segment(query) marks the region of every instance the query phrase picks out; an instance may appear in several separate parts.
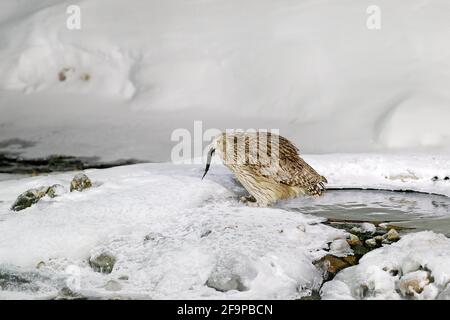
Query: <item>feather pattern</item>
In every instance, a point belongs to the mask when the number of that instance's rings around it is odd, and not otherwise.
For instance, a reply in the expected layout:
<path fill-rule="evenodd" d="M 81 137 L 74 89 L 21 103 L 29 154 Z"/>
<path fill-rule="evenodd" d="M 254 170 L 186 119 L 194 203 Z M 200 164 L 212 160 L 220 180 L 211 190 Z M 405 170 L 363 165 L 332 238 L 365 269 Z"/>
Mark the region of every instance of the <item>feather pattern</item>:
<path fill-rule="evenodd" d="M 298 148 L 287 139 L 274 133 L 257 131 L 259 132 L 243 132 L 223 133 L 215 138 L 214 145 L 219 156 L 227 167 L 234 173 L 236 177 L 246 189 L 256 200 L 258 205 L 269 205 L 279 200 L 293 197 L 303 194 L 318 196 L 322 195 L 325 189 L 326 178 L 319 174 L 300 157 Z"/>

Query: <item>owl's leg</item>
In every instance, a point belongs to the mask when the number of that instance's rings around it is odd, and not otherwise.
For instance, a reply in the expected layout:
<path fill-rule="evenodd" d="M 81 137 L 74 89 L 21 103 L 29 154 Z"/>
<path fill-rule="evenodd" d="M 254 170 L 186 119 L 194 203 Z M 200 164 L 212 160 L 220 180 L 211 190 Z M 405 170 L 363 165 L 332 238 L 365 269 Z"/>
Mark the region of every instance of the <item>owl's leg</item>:
<path fill-rule="evenodd" d="M 250 203 L 255 203 L 256 201 L 256 199 L 251 195 L 247 196 L 243 196 L 240 198 L 240 202 L 241 202 L 248 205 Z"/>

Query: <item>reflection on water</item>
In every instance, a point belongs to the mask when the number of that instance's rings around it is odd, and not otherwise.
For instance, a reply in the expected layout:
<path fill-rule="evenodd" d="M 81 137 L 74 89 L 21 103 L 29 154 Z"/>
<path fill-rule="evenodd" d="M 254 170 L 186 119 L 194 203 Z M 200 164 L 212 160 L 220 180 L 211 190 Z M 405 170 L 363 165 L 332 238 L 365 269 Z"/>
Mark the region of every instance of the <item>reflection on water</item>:
<path fill-rule="evenodd" d="M 394 222 L 392 224 L 400 226 L 414 228 L 418 230 L 432 230 L 436 232 L 440 232 L 450 236 L 450 198 L 443 196 L 418 193 L 363 190 L 329 190 L 321 198 L 298 198 L 284 202 L 278 206 L 282 208 L 303 213 L 316 215 L 331 219 L 357 221 Z"/>

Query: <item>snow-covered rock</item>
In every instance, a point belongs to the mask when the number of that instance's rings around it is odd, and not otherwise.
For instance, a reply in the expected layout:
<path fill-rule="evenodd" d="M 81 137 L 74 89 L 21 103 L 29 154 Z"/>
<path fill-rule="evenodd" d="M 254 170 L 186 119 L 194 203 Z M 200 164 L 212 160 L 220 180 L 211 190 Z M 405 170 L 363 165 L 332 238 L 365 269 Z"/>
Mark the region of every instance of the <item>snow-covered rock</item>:
<path fill-rule="evenodd" d="M 430 231 L 424 231 L 405 235 L 402 239 L 391 245 L 376 249 L 367 254 L 360 260 L 358 265 L 346 269 L 341 272 L 331 281 L 324 284 L 321 290 L 323 299 L 408 299 L 412 298 L 419 299 L 449 299 L 447 292 L 450 281 L 450 239 Z"/>

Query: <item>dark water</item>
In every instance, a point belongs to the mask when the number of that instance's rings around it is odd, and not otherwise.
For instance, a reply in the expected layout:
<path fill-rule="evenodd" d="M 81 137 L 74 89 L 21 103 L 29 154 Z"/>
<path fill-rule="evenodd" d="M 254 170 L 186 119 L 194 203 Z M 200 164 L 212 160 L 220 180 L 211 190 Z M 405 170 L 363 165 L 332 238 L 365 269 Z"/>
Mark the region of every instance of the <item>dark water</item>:
<path fill-rule="evenodd" d="M 286 209 L 319 216 L 334 220 L 358 221 L 377 222 L 375 223 L 388 222 L 393 225 L 409 228 L 413 231 L 427 230 L 431 230 L 450 236 L 450 198 L 445 196 L 433 195 L 421 193 L 409 192 L 376 191 L 366 190 L 329 190 L 324 196 L 316 199 L 310 198 L 297 198 L 284 203 L 279 206 Z"/>

